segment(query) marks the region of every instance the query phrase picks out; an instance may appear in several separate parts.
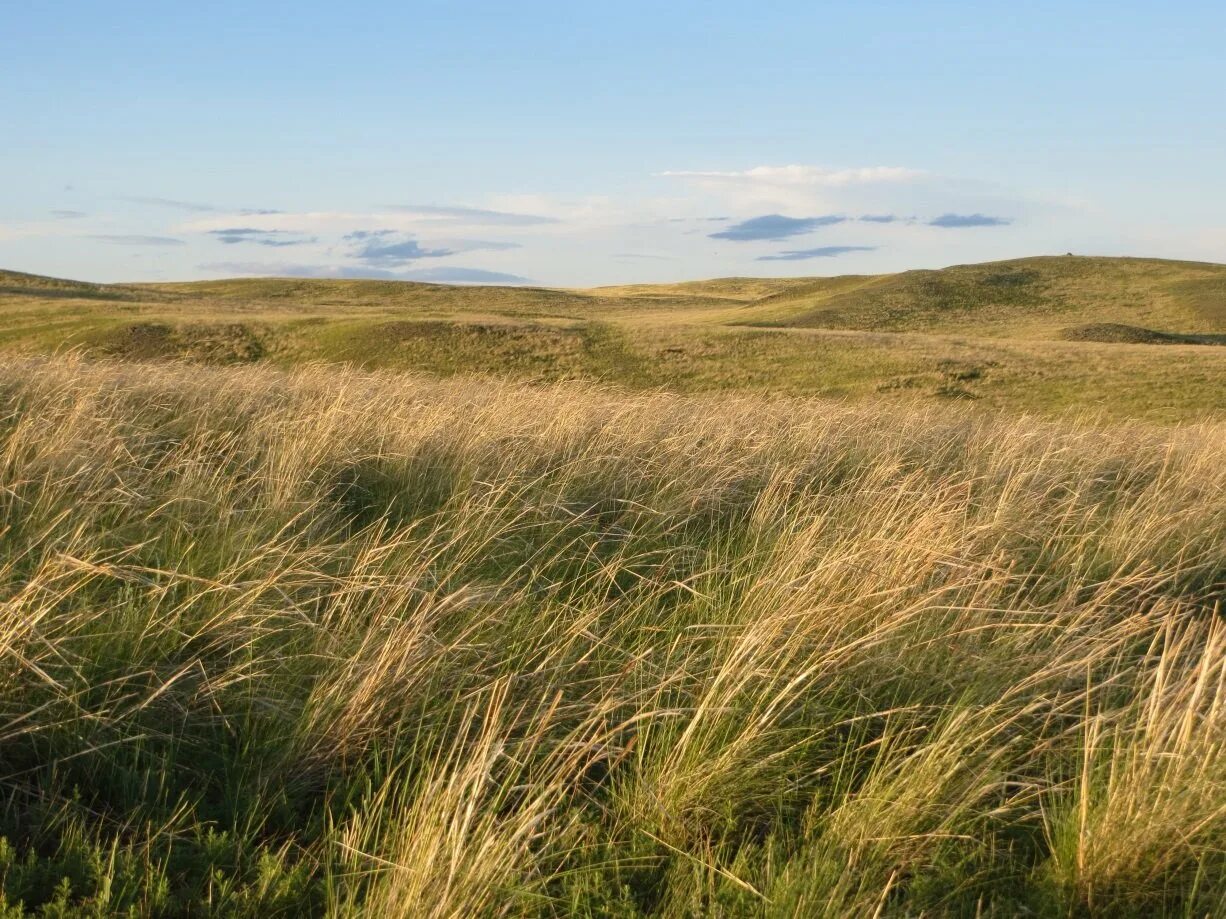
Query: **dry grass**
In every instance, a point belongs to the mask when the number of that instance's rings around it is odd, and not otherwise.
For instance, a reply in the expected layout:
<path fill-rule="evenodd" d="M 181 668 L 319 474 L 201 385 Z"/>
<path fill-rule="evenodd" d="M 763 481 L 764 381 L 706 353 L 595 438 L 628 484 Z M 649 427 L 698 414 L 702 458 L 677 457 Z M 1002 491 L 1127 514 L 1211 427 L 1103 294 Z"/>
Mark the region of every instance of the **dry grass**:
<path fill-rule="evenodd" d="M 1226 644 L 1220 608 L 1226 577 L 1226 427 L 995 420 L 953 407 L 885 410 L 777 397 L 625 395 L 575 383 L 541 387 L 460 378 L 443 381 L 310 367 L 293 370 L 92 363 L 69 358 L 7 359 L 0 369 L 0 585 L 0 867 L 9 914 L 505 916 L 1220 915 L 1226 907 Z"/>

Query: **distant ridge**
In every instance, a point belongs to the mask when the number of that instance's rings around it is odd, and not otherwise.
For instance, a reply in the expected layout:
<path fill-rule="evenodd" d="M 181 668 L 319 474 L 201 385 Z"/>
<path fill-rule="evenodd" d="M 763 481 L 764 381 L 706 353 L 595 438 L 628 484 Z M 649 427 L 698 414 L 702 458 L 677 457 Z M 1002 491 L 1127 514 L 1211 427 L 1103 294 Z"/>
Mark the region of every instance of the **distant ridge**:
<path fill-rule="evenodd" d="M 643 310 L 661 318 L 673 310 L 687 319 L 733 326 L 787 329 L 822 329 L 869 332 L 904 332 L 996 338 L 1134 343 L 1214 344 L 1226 333 L 1226 265 L 1193 261 L 1068 255 L 1035 257 L 872 276 L 769 278 L 733 277 L 665 284 L 643 284 L 581 289 L 488 285 L 456 285 L 373 279 L 251 278 L 169 283 L 101 284 L 0 270 L 0 296 L 62 300 L 166 302 L 189 308 L 191 303 L 298 309 L 327 307 L 409 309 L 431 315 L 471 314 L 574 319 Z"/>

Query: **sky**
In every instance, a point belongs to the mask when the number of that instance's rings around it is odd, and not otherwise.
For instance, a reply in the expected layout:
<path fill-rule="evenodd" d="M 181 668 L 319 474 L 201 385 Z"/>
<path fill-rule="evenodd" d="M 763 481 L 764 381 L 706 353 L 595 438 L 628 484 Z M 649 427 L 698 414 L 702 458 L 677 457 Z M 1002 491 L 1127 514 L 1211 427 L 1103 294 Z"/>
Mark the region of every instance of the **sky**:
<path fill-rule="evenodd" d="M 1226 2 L 880 0 L 852 2 L 412 2 L 108 2 L 6 3 L 0 35 L 0 268 L 104 282 L 208 279 L 235 276 L 377 277 L 446 282 L 583 286 L 718 277 L 862 274 L 1063 252 L 1226 261 Z"/>

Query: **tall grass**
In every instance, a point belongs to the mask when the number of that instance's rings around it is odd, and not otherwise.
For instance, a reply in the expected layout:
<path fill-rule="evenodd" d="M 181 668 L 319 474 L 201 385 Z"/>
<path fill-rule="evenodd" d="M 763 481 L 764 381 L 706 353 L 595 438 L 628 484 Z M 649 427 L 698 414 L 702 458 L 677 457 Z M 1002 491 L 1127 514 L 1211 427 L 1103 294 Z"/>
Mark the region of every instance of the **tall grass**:
<path fill-rule="evenodd" d="M 0 370 L 0 866 L 5 915 L 252 915 L 503 916 L 1218 915 L 1226 913 L 1226 642 L 1220 606 L 1226 582 L 1226 429 L 999 420 L 949 410 L 886 410 L 783 399 L 621 394 L 580 385 L 528 387 L 486 380 L 441 381 L 310 368 L 291 372 L 86 362 L 8 358 Z"/>

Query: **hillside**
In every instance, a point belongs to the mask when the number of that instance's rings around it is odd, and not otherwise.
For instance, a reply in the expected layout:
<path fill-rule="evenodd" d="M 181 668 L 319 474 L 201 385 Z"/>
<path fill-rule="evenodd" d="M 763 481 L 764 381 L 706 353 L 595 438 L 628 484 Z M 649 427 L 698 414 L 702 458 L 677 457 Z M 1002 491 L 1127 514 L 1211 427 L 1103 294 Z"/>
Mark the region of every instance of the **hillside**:
<path fill-rule="evenodd" d="M 1009 337 L 1052 337 L 1069 328 L 1100 323 L 1114 323 L 1173 333 L 1226 334 L 1226 265 L 1141 259 L 1064 257 L 1023 259 L 869 278 L 849 289 L 832 291 L 819 287 L 787 291 L 757 301 L 755 305 L 773 324 L 794 327 L 970 334 Z"/>
<path fill-rule="evenodd" d="M 139 293 L 131 286 L 98 284 L 50 277 L 0 269 L 0 298 L 50 298 L 118 300 L 139 298 Z"/>
<path fill-rule="evenodd" d="M 169 284 L 97 285 L 0 272 L 0 345 L 23 350 L 75 347 L 102 355 L 143 359 L 183 359 L 210 363 L 263 362 L 286 366 L 317 360 L 445 375 L 474 372 L 538 381 L 583 378 L 634 388 L 665 388 L 688 392 L 744 390 L 902 401 L 955 398 L 990 408 L 1060 413 L 1087 411 L 1165 421 L 1226 416 L 1226 339 L 1226 266 L 1191 262 L 1062 256 L 1034 258 L 881 276 L 774 279 L 731 278 L 673 284 L 570 290 L 524 287 L 472 287 L 386 281 L 251 279 Z"/>

